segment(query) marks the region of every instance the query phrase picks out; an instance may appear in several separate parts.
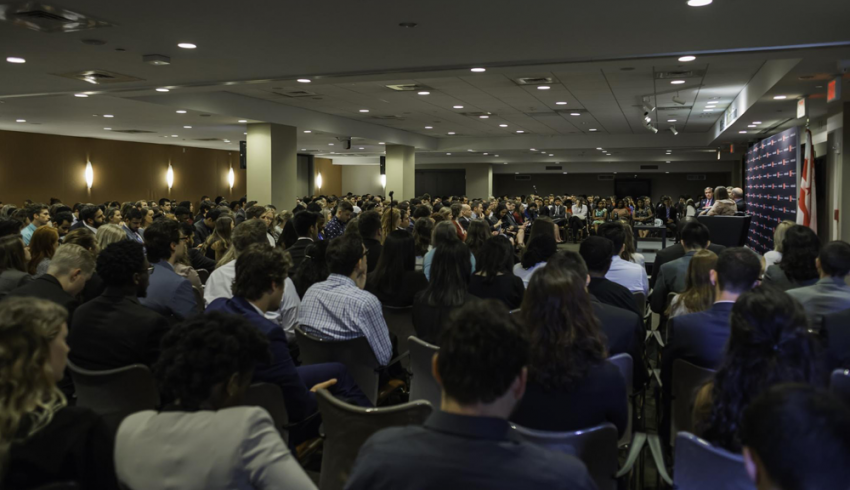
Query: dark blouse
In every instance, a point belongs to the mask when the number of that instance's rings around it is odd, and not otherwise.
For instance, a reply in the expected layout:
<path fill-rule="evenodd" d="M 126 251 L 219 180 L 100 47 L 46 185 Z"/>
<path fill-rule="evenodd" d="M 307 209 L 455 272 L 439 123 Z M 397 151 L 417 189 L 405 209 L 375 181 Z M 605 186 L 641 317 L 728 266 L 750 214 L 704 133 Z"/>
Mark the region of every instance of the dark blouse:
<path fill-rule="evenodd" d="M 510 311 L 520 307 L 524 296 L 525 288 L 522 279 L 512 274 L 504 274 L 496 276 L 495 280 L 489 284 L 485 283 L 485 277 L 478 275 L 473 275 L 470 282 L 469 290 L 470 294 L 482 299 L 495 299 L 501 301 L 507 306 Z"/>
<path fill-rule="evenodd" d="M 405 307 L 413 305 L 415 295 L 419 292 L 425 289 L 428 285 L 428 281 L 422 271 L 405 271 L 402 282 L 401 287 L 394 291 L 390 291 L 380 290 L 367 280 L 365 289 L 377 297 L 384 306 L 397 307 Z M 372 274 L 369 275 L 371 280 Z"/>

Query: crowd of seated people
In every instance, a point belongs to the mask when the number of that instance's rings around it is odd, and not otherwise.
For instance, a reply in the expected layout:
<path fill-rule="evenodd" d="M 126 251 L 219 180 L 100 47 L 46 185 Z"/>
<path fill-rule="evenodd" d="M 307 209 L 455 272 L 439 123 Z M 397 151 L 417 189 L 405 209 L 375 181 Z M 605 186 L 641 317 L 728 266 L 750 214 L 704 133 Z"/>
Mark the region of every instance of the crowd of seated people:
<path fill-rule="evenodd" d="M 686 195 L 675 205 L 667 195 L 656 206 L 646 197 L 527 196 L 480 199 L 423 196 L 398 203 L 369 195 L 302 197 L 290 212 L 243 199 L 192 202 L 149 201 L 44 206 L 36 203 L 0 218 L 0 437 L 0 477 L 7 488 L 35 488 L 51 482 L 75 481 L 83 488 L 161 488 L 165 482 L 180 488 L 316 488 L 298 457 L 321 436 L 317 391 L 324 390 L 351 406 L 375 407 L 342 361 L 306 365 L 299 350 L 299 334 L 331 343 L 364 338 L 377 362 L 381 386 L 395 386 L 397 397 L 380 397 L 378 407 L 405 402 L 411 380 L 399 348 L 410 334 L 439 348 L 432 371 L 443 398 L 424 425 L 379 431 L 361 447 L 346 488 L 596 488 L 586 468 L 579 459 L 521 441 L 510 425 L 546 432 L 578 431 L 609 423 L 623 436 L 636 401 L 626 395 L 660 390 L 659 433 L 669 429 L 673 364 L 681 359 L 717 372 L 693 394 L 694 433 L 724 451 L 743 454 L 749 475 L 791 490 L 790 478 L 834 482 L 846 477 L 847 468 L 819 463 L 820 473 L 786 471 L 794 459 L 771 445 L 774 438 L 759 418 L 819 414 L 833 431 L 817 430 L 836 458 L 850 454 L 847 409 L 825 394 L 832 368 L 850 368 L 850 336 L 830 319 L 850 310 L 850 244 L 838 241 L 823 244 L 808 227 L 784 224 L 770 266 L 752 250 L 714 245 L 707 227 L 689 216 Z M 150 369 L 160 395 L 160 407 L 131 414 L 114 428 L 104 416 L 77 405 L 73 370 L 65 368 L 69 359 L 73 368 L 99 372 L 138 364 Z M 257 382 L 279 387 L 288 416 L 287 441 L 265 409 L 245 405 L 247 388 Z M 634 233 L 657 219 L 676 230 L 679 242 L 657 252 L 652 268 L 635 248 Z M 693 214 L 728 215 L 743 210 L 740 189 L 709 188 Z M 655 346 L 659 362 L 650 357 L 644 303 L 665 319 L 664 345 Z M 409 316 L 409 331 L 394 331 L 385 316 L 390 309 Z M 625 379 L 610 357 L 627 353 L 633 361 L 633 379 Z M 558 246 L 564 233 L 580 243 L 577 253 Z"/>

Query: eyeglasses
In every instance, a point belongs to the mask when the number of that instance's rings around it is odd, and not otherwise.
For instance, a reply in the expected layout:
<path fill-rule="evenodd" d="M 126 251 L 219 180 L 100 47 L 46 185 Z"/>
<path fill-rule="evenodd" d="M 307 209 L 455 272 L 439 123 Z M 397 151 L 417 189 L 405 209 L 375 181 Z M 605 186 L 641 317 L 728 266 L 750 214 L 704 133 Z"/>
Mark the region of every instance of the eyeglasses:
<path fill-rule="evenodd" d="M 151 266 L 147 268 L 147 272 L 150 276 L 151 275 L 154 273 L 155 269 L 153 266 Z"/>

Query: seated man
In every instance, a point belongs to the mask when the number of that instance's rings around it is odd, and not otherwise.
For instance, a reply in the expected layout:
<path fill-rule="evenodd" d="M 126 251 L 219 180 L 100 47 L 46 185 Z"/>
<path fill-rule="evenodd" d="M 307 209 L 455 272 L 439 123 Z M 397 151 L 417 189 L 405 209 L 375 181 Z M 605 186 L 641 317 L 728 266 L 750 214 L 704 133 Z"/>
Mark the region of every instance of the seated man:
<path fill-rule="evenodd" d="M 144 298 L 147 293 L 151 267 L 146 258 L 141 244 L 128 239 L 108 245 L 97 257 L 97 270 L 106 287 L 104 294 L 82 305 L 77 309 L 69 330 L 68 344 L 71 348 L 70 360 L 79 367 L 92 370 L 107 370 L 134 364 L 153 365 L 159 357 L 161 339 L 169 329 L 168 320 L 163 316 L 141 305 L 138 298 Z"/>
<path fill-rule="evenodd" d="M 295 231 L 298 237 L 297 241 L 287 249 L 292 259 L 292 268 L 289 273 L 294 273 L 305 257 L 306 247 L 318 239 L 318 221 L 321 214 L 309 211 L 300 211 L 294 215 L 290 221 L 293 223 Z"/>
<path fill-rule="evenodd" d="M 153 267 L 147 296 L 140 299 L 141 304 L 173 321 L 183 320 L 197 313 L 198 307 L 191 284 L 188 279 L 180 276 L 174 271 L 174 264 L 187 253 L 186 249 L 187 241 L 193 239 L 183 235 L 177 222 L 172 220 L 158 220 L 146 228 L 144 234 L 144 239 L 147 256 Z"/>
<path fill-rule="evenodd" d="M 278 310 L 284 291 L 284 282 L 292 262 L 285 251 L 261 242 L 249 246 L 236 261 L 232 298 L 218 298 L 210 304 L 206 311 L 219 311 L 238 315 L 246 319 L 269 339 L 272 355 L 271 364 L 257 364 L 253 378 L 255 382 L 267 382 L 280 386 L 291 424 L 303 420 L 318 410 L 313 392 L 320 388 L 329 388 L 331 392 L 349 402 L 368 407 L 372 405 L 351 379 L 345 366 L 339 363 L 314 364 L 296 367 L 290 353 L 286 337 L 279 325 L 265 318 L 266 312 Z M 293 447 L 314 434 L 317 425 L 309 429 L 296 430 L 291 434 L 290 443 Z"/>
<path fill-rule="evenodd" d="M 709 244 L 709 230 L 705 225 L 697 221 L 689 221 L 682 227 L 681 242 L 685 255 L 677 259 L 664 264 L 660 269 L 658 277 L 655 282 L 652 293 L 649 298 L 652 311 L 660 315 L 666 310 L 668 293 L 682 293 L 685 289 L 685 283 L 690 262 L 696 252 L 705 249 Z"/>
<path fill-rule="evenodd" d="M 67 244 L 59 247 L 53 257 L 47 270 L 46 274 L 11 291 L 8 296 L 36 297 L 54 302 L 65 308 L 68 312 L 68 323 L 70 324 L 78 304 L 76 297 L 82 292 L 95 270 L 95 259 L 89 251 L 78 245 Z"/>
<path fill-rule="evenodd" d="M 610 239 L 595 236 L 591 236 L 581 243 L 579 252 L 586 265 L 591 278 L 587 289 L 595 299 L 602 303 L 631 311 L 642 318 L 644 312 L 640 311 L 634 296 L 627 288 L 611 281 L 605 277 L 611 265 L 614 246 Z"/>
<path fill-rule="evenodd" d="M 655 283 L 660 274 L 660 270 L 663 265 L 684 256 L 685 252 L 682 243 L 677 243 L 660 250 L 656 255 L 652 270 L 652 275 L 650 279 L 650 287 L 655 287 Z M 718 255 L 727 247 L 722 245 L 711 243 L 710 240 L 706 248 Z M 678 223 L 677 228 L 680 235 L 683 229 L 686 224 L 694 220 L 683 220 Z"/>
<path fill-rule="evenodd" d="M 759 490 L 797 490 L 846 489 L 850 480 L 850 412 L 850 408 L 832 395 L 807 385 L 797 384 L 786 384 L 772 387 L 751 403 L 744 413 L 741 435 L 745 469 Z"/>
<path fill-rule="evenodd" d="M 363 213 L 359 216 L 357 225 L 365 247 L 367 248 L 367 273 L 371 273 L 376 267 L 382 251 L 382 241 L 383 235 L 381 215 L 376 211 L 368 211 Z"/>
<path fill-rule="evenodd" d="M 612 253 L 612 260 L 608 271 L 604 277 L 625 287 L 630 291 L 634 293 L 641 293 L 648 297 L 649 291 L 649 286 L 646 271 L 644 267 L 636 263 L 624 260 L 619 256 L 625 248 L 626 229 L 620 222 L 608 222 L 599 226 L 598 231 L 598 235 L 604 238 L 610 239 L 614 246 Z"/>
<path fill-rule="evenodd" d="M 305 332 L 327 340 L 348 340 L 361 337 L 366 337 L 380 365 L 387 366 L 392 357 L 392 345 L 380 302 L 374 295 L 363 290 L 367 276 L 367 251 L 360 236 L 346 235 L 330 241 L 325 255 L 330 274 L 327 280 L 315 284 L 308 289 L 301 302 L 298 320 Z"/>
<path fill-rule="evenodd" d="M 836 312 L 850 308 L 850 289 L 845 280 L 850 270 L 850 244 L 842 241 L 832 241 L 822 247 L 818 256 L 815 261 L 819 273 L 820 279 L 816 284 L 788 290 L 788 294 L 799 301 L 805 309 L 814 329 L 820 329 L 825 314 Z"/>
<path fill-rule="evenodd" d="M 596 489 L 595 485 L 583 464 L 574 457 L 522 441 L 507 421 L 526 389 L 529 342 L 522 327 L 518 325 L 503 304 L 494 299 L 465 305 L 456 312 L 441 336 L 440 349 L 432 361 L 433 375 L 442 388 L 442 401 L 423 426 L 394 427 L 377 432 L 362 446 L 347 486 L 346 490 L 506 489 Z"/>
<path fill-rule="evenodd" d="M 209 210 L 202 219 L 195 221 L 194 225 L 193 240 L 193 246 L 197 247 L 205 243 L 208 237 L 214 232 L 217 219 L 221 216 L 221 212 L 218 208 L 213 210 Z"/>

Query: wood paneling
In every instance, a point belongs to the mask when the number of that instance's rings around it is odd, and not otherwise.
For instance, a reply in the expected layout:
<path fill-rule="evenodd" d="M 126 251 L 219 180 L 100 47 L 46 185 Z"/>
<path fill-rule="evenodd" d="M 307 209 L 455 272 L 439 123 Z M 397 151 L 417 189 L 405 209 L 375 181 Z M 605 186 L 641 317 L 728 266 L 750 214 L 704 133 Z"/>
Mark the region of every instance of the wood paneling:
<path fill-rule="evenodd" d="M 319 158 L 314 158 L 314 171 L 316 175 L 321 174 L 323 182 L 321 190 L 317 189 L 315 193 L 328 196 L 333 195 L 339 196 L 342 195 L 342 167 L 338 165 L 333 165 L 331 159 Z M 313 181 L 315 183 L 315 175 Z"/>

